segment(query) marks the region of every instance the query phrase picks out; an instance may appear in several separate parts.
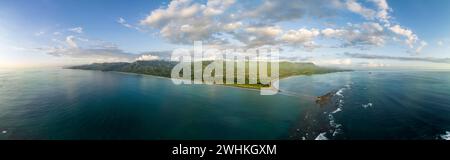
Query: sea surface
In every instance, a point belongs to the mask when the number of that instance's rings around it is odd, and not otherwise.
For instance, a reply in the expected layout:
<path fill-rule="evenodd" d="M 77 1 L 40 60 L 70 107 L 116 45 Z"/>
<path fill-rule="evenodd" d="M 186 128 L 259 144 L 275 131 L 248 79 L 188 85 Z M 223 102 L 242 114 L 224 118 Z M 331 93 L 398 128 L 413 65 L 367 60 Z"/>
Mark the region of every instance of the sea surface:
<path fill-rule="evenodd" d="M 309 139 L 313 140 L 340 139 L 450 139 L 450 72 L 424 71 L 363 71 L 345 72 L 308 76 L 298 76 L 280 80 L 281 92 L 273 96 L 261 96 L 259 91 L 216 85 L 174 85 L 170 79 L 151 76 L 110 72 L 58 69 L 31 69 L 12 70 L 2 69 L 0 73 L 0 139 L 53 139 L 57 140 L 76 139 L 229 139 L 237 140 L 244 139 L 287 139 L 298 140 Z M 327 94 L 330 98 L 329 102 L 318 104 L 315 97 Z"/>

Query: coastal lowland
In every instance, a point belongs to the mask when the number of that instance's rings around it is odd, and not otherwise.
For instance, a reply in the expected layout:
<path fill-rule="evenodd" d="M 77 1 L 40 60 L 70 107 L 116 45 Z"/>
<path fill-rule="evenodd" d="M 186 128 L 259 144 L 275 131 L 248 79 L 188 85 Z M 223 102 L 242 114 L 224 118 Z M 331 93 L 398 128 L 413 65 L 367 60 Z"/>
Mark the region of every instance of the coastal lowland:
<path fill-rule="evenodd" d="M 138 61 L 129 63 L 127 62 L 100 63 L 96 63 L 85 65 L 66 67 L 68 69 L 92 70 L 105 71 L 113 71 L 120 72 L 141 74 L 157 76 L 171 78 L 172 69 L 180 62 L 173 61 L 155 60 L 151 61 Z M 313 63 L 287 62 L 279 62 L 279 79 L 286 78 L 292 76 L 304 75 L 323 74 L 336 72 L 349 71 L 347 70 L 318 66 Z M 223 84 L 225 85 L 238 87 L 242 88 L 259 89 L 266 87 L 270 87 L 271 84 L 265 84 L 261 83 L 259 78 L 256 79 L 256 84 L 251 84 L 249 78 L 249 62 L 245 62 L 245 84 L 237 84 L 237 77 L 241 76 L 237 72 L 238 69 L 236 63 L 234 66 L 234 77 L 235 84 Z M 202 65 L 203 69 L 210 64 L 214 61 L 202 61 Z M 267 65 L 267 71 L 269 78 L 271 75 L 271 65 Z M 191 75 L 191 80 L 194 80 L 194 69 L 192 64 Z M 224 66 L 223 76 L 224 82 L 226 81 L 225 68 Z M 211 76 L 215 77 L 215 71 L 213 71 Z M 227 65 L 224 61 L 223 66 Z M 259 77 L 259 74 L 258 73 L 256 77 Z M 259 64 L 257 68 L 259 71 Z"/>

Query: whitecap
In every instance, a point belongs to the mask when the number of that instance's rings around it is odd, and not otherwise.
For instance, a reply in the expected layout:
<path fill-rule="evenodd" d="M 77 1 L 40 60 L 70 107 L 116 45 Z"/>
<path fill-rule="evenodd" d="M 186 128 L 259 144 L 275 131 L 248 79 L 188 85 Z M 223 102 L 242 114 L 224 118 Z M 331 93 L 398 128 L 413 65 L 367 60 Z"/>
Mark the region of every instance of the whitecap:
<path fill-rule="evenodd" d="M 328 115 L 329 119 L 329 122 L 330 126 L 335 127 L 336 125 L 334 117 L 332 114 L 330 114 Z"/>
<path fill-rule="evenodd" d="M 369 104 L 363 104 L 362 107 L 364 108 L 368 108 L 373 106 L 373 104 L 371 103 L 367 103 Z"/>
<path fill-rule="evenodd" d="M 343 93 L 345 89 L 346 88 L 342 88 L 338 90 L 338 91 L 334 94 L 341 97 L 345 97 L 343 95 Z"/>
<path fill-rule="evenodd" d="M 325 136 L 326 134 L 326 132 L 322 132 L 324 133 L 320 133 L 315 139 L 316 140 L 327 140 L 329 139 Z"/>
<path fill-rule="evenodd" d="M 342 109 L 341 108 L 337 108 L 336 110 L 331 113 L 334 114 L 342 111 Z"/>
<path fill-rule="evenodd" d="M 329 116 L 329 125 L 334 129 L 330 129 L 330 134 L 331 132 L 333 137 L 334 137 L 339 134 L 342 134 L 342 129 L 341 131 L 342 125 L 343 124 L 336 123 L 335 120 L 334 116 L 331 114 L 327 115 Z"/>
<path fill-rule="evenodd" d="M 450 140 L 450 132 L 448 131 L 445 132 L 447 133 L 440 136 L 443 140 Z"/>
<path fill-rule="evenodd" d="M 335 122 L 335 119 L 333 115 L 331 114 L 329 114 L 329 122 L 330 126 L 336 129 L 337 128 L 343 127 L 342 126 L 342 125 Z"/>
<path fill-rule="evenodd" d="M 6 134 L 7 132 L 8 131 L 4 130 L 3 129 L 2 134 Z"/>
<path fill-rule="evenodd" d="M 350 89 L 351 85 L 350 87 L 350 84 L 348 84 L 344 86 L 345 87 L 340 89 L 334 94 L 337 96 L 344 97 L 343 94 L 343 93 L 346 89 Z"/>
<path fill-rule="evenodd" d="M 341 133 L 341 129 L 335 129 L 333 133 L 333 137 L 334 137 L 340 134 Z"/>
<path fill-rule="evenodd" d="M 344 100 L 340 99 L 338 103 L 338 107 L 343 107 L 344 103 Z"/>

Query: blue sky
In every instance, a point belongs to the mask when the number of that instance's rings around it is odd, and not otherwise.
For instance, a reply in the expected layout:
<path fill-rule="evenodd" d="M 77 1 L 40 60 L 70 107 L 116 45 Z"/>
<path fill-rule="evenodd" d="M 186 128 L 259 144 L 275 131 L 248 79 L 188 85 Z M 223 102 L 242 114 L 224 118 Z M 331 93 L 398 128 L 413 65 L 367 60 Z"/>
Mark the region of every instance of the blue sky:
<path fill-rule="evenodd" d="M 203 41 L 205 46 L 220 48 L 278 47 L 283 49 L 282 58 L 294 61 L 309 61 L 322 65 L 349 68 L 435 68 L 450 69 L 449 53 L 450 33 L 449 27 L 450 1 L 434 0 L 302 0 L 286 1 L 257 0 L 247 1 L 221 0 L 192 0 L 161 1 L 135 0 L 130 1 L 116 0 L 0 0 L 0 67 L 23 67 L 58 66 L 98 62 L 121 61 L 133 61 L 139 59 L 161 59 L 169 54 L 173 49 L 181 47 L 191 47 L 194 41 Z"/>

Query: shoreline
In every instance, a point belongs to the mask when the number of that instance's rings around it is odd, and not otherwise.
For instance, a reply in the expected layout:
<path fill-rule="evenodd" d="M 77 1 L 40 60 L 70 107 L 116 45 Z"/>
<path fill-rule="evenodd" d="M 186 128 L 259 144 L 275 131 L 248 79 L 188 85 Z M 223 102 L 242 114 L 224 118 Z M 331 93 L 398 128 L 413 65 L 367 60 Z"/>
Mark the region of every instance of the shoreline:
<path fill-rule="evenodd" d="M 166 79 L 171 80 L 171 78 L 167 77 L 153 75 L 140 73 L 127 72 L 115 71 L 109 71 L 93 70 L 87 70 L 89 71 L 94 71 L 109 72 L 122 74 L 133 75 L 143 76 L 147 76 L 155 78 Z M 204 85 L 215 86 L 219 86 L 232 88 L 243 89 L 253 91 L 261 91 L 261 88 L 258 89 L 254 88 L 241 87 L 232 85 L 222 84 L 202 84 Z M 345 72 L 353 72 L 351 71 L 336 71 L 338 72 L 321 73 L 306 75 L 295 75 L 284 77 L 279 78 L 279 81 L 284 80 L 291 78 L 303 76 L 309 76 L 320 75 L 336 73 Z M 67 68 L 63 68 L 61 69 L 79 70 L 86 70 L 88 69 L 75 69 Z M 278 92 L 284 92 L 280 89 L 278 89 Z"/>
<path fill-rule="evenodd" d="M 105 71 L 107 72 L 111 72 L 123 74 L 134 75 L 144 76 L 148 76 L 156 78 L 171 80 L 171 78 L 167 77 L 158 76 L 146 74 L 138 73 L 127 72 L 113 71 Z M 250 88 L 241 87 L 229 85 L 221 84 L 200 84 L 203 85 L 214 86 L 218 86 L 234 88 L 249 90 L 254 91 L 260 91 L 260 89 Z"/>

